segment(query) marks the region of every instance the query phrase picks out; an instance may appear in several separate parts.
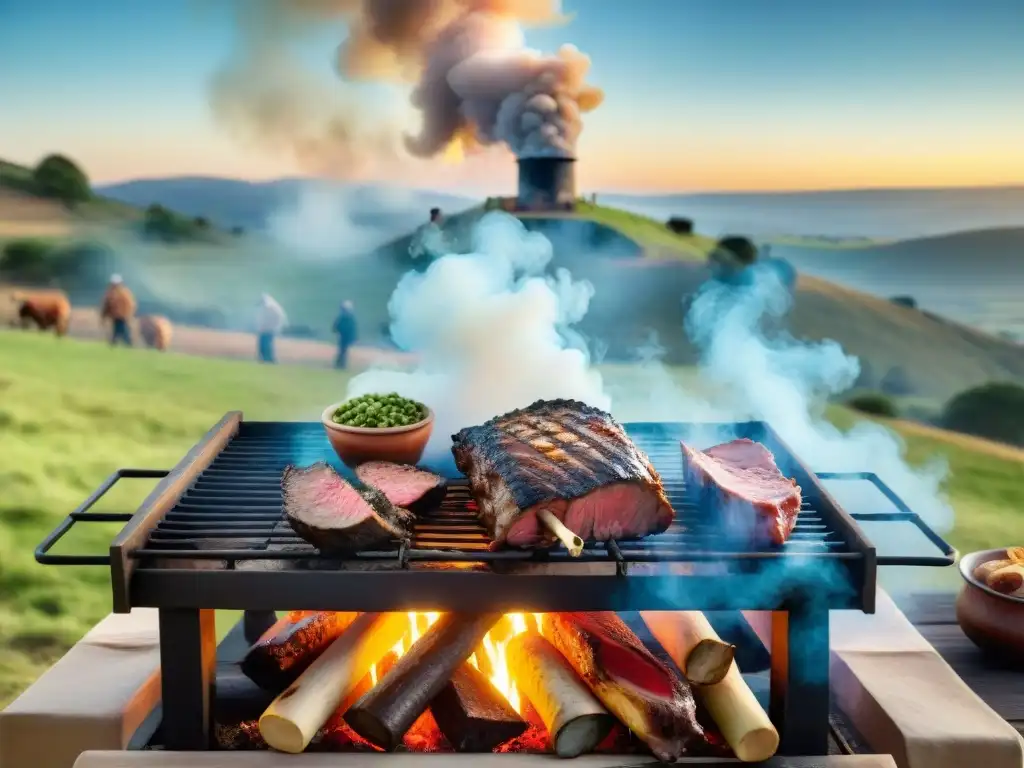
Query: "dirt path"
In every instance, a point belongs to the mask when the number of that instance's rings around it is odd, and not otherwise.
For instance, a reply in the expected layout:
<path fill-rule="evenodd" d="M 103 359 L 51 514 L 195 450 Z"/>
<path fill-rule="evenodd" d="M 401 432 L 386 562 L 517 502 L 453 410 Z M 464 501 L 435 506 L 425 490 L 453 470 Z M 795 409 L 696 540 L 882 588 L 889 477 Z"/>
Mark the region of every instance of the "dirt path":
<path fill-rule="evenodd" d="M 171 344 L 172 351 L 197 356 L 236 359 L 254 359 L 256 355 L 256 337 L 251 333 L 218 330 L 199 327 L 175 325 Z M 314 340 L 290 338 L 279 338 L 275 344 L 278 363 L 327 367 L 333 365 L 336 349 L 334 345 Z M 349 361 L 352 368 L 364 368 L 374 364 L 408 364 L 414 360 L 413 356 L 400 352 L 365 346 L 356 346 L 350 350 Z M 107 330 L 100 324 L 97 311 L 93 308 L 74 308 L 72 312 L 69 336 L 100 341 L 106 339 Z M 0 318 L 6 326 L 13 318 L 12 303 L 0 296 Z M 135 332 L 137 343 L 142 343 Z"/>

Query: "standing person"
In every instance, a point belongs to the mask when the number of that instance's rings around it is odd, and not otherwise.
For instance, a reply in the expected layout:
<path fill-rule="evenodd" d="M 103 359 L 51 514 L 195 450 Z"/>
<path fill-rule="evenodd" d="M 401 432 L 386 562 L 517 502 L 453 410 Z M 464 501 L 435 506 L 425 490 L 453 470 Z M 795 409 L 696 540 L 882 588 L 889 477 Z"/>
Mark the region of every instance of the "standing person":
<path fill-rule="evenodd" d="M 257 324 L 258 342 L 258 358 L 261 362 L 270 363 L 275 363 L 274 339 L 284 328 L 287 323 L 287 315 L 281 306 L 269 294 L 263 293 L 258 310 Z"/>
<path fill-rule="evenodd" d="M 110 278 L 108 287 L 101 308 L 101 321 L 111 320 L 111 330 L 110 343 L 112 347 L 120 342 L 127 346 L 132 346 L 130 323 L 136 311 L 136 302 L 132 293 L 124 284 L 122 277 L 118 274 L 114 274 Z"/>
<path fill-rule="evenodd" d="M 358 333 L 357 321 L 354 312 L 353 301 L 347 300 L 342 303 L 339 314 L 333 326 L 333 330 L 338 336 L 338 347 L 334 365 L 335 369 L 345 369 L 347 365 L 347 356 L 349 348 L 355 343 Z"/>

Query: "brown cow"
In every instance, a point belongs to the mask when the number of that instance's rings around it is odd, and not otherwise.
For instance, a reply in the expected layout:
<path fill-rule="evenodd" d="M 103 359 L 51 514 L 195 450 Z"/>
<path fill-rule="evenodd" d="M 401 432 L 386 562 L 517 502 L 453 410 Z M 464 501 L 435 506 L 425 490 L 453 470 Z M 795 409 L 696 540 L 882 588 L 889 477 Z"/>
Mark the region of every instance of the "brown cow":
<path fill-rule="evenodd" d="M 138 325 L 139 331 L 146 346 L 162 351 L 166 351 L 170 345 L 172 337 L 173 326 L 165 316 L 147 315 L 139 318 Z"/>
<path fill-rule="evenodd" d="M 53 328 L 58 337 L 64 336 L 67 332 L 71 313 L 71 305 L 69 299 L 63 292 L 57 291 L 27 294 L 19 292 L 12 294 L 12 299 L 19 304 L 18 315 L 21 326 L 27 329 L 33 322 L 41 332 Z"/>

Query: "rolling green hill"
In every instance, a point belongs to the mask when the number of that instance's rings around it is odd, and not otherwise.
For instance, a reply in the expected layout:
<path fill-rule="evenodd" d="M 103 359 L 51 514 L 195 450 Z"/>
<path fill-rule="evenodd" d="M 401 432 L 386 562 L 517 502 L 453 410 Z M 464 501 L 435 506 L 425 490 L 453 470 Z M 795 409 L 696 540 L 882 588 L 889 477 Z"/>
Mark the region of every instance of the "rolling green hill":
<path fill-rule="evenodd" d="M 168 246 L 122 240 L 113 244 L 121 271 L 132 284 L 148 310 L 170 315 L 174 321 L 243 329 L 250 326 L 253 305 L 262 291 L 271 292 L 286 308 L 298 333 L 326 338 L 338 305 L 346 297 L 355 301 L 364 340 L 378 339 L 388 319 L 387 304 L 396 283 L 412 265 L 409 233 L 370 252 L 335 258 L 312 257 L 291 252 L 261 237 L 245 237 L 232 245 L 196 243 Z M 580 330 L 607 350 L 610 359 L 628 360 L 655 335 L 672 364 L 692 364 L 697 354 L 683 332 L 686 299 L 707 279 L 706 257 L 713 241 L 699 235 L 679 236 L 654 219 L 608 207 L 582 203 L 573 214 L 522 214 L 524 224 L 549 236 L 555 247 L 554 267 L 567 267 L 577 279 L 588 279 L 597 290 Z M 835 339 L 846 351 L 867 361 L 878 380 L 897 365 L 905 369 L 912 394 L 941 401 L 970 386 L 998 379 L 1024 379 L 1024 356 L 1013 343 L 810 276 L 800 276 L 788 329 L 800 339 Z M 472 226 L 485 211 L 480 206 L 447 218 L 446 228 L 456 251 L 470 250 Z M 6 165 L 8 190 L 24 184 L 29 171 Z M 97 301 L 99 286 L 72 292 L 74 301 L 87 304 Z M 853 248 L 834 252 L 853 255 Z M 117 203 L 111 210 L 127 211 Z"/>
<path fill-rule="evenodd" d="M 35 564 L 32 552 L 43 536 L 115 469 L 124 466 L 169 468 L 228 410 L 242 409 L 248 419 L 315 420 L 323 405 L 344 395 L 346 377 L 332 371 L 193 358 L 138 349 L 109 349 L 94 343 L 0 330 L 0 488 L 0 628 L 0 704 L 1 708 L 111 608 L 109 574 L 101 567 L 46 567 Z M 1024 458 L 1007 449 L 938 431 L 924 432 L 894 421 L 889 425 L 905 439 L 912 462 L 925 462 L 935 456 L 945 457 L 951 469 L 946 488 L 959 517 L 949 540 L 963 550 L 1009 545 L 1024 525 Z M 101 552 L 119 526 L 93 523 L 57 546 L 60 552 Z M 132 511 L 151 488 L 149 481 L 126 481 L 101 502 L 96 511 Z M 628 367 L 605 366 L 602 370 L 612 384 L 630 379 Z M 861 417 L 837 406 L 830 417 L 845 428 Z M 691 371 L 675 368 L 670 375 L 689 386 L 693 382 Z"/>
<path fill-rule="evenodd" d="M 0 159 L 0 243 L 19 238 L 34 238 L 60 241 L 91 238 L 102 235 L 111 228 L 139 227 L 147 215 L 144 210 L 95 193 L 88 200 L 69 207 L 58 200 L 44 196 L 39 189 L 30 168 Z M 193 218 L 166 211 L 167 225 L 186 239 L 196 239 L 214 243 L 226 242 L 226 234 L 208 226 L 198 226 Z"/>

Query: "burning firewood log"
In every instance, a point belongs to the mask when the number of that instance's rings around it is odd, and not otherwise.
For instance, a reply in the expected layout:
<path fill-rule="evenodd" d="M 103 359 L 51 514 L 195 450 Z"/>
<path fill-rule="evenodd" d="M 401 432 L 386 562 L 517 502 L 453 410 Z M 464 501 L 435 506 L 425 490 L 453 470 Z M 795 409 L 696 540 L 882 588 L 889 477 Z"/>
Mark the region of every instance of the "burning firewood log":
<path fill-rule="evenodd" d="M 698 611 L 683 612 L 641 612 L 641 616 L 656 638 L 668 649 L 662 637 L 670 640 L 674 649 L 672 659 L 677 663 L 689 682 L 696 685 L 711 685 L 722 681 L 733 663 L 735 655 L 735 646 L 722 641 L 704 615 Z"/>
<path fill-rule="evenodd" d="M 269 706 L 260 719 L 260 731 L 269 746 L 284 752 L 301 753 L 316 733 L 357 685 L 371 666 L 382 659 L 389 650 L 402 639 L 408 629 L 406 615 L 399 613 L 369 613 L 360 615 L 345 632 L 318 658 Z"/>
<path fill-rule="evenodd" d="M 530 702 L 540 717 L 547 731 L 552 748 L 559 757 L 570 758 L 593 751 L 608 734 L 616 721 L 600 703 L 555 648 L 536 632 L 531 631 L 512 638 L 505 650 L 510 672 L 520 691 Z"/>
<path fill-rule="evenodd" d="M 602 704 L 647 745 L 658 759 L 672 763 L 694 745 L 704 746 L 704 733 L 696 718 L 696 705 L 688 685 L 675 673 L 655 658 L 623 621 L 613 612 L 594 613 L 547 613 L 543 619 L 543 635 L 565 658 Z"/>
<path fill-rule="evenodd" d="M 402 744 L 402 737 L 449 681 L 457 668 L 467 660 L 484 636 L 501 617 L 501 613 L 464 615 L 449 613 L 441 616 L 377 684 L 345 714 L 344 719 L 360 736 L 390 752 Z"/>
<path fill-rule="evenodd" d="M 779 734 L 744 680 L 735 662 L 731 660 L 728 669 L 720 682 L 695 688 L 697 695 L 737 758 L 745 762 L 758 762 L 767 760 L 774 755 L 779 743 Z M 656 639 L 675 663 L 684 669 L 693 652 L 693 628 L 699 625 L 688 612 L 642 612 L 641 616 Z M 717 636 L 708 623 L 706 630 L 716 640 Z"/>
<path fill-rule="evenodd" d="M 241 663 L 241 668 L 245 675 L 262 688 L 279 694 L 298 678 L 356 619 L 358 613 L 317 611 L 294 611 L 287 614 L 270 627 L 250 649 Z"/>
<path fill-rule="evenodd" d="M 463 663 L 430 704 L 430 710 L 439 728 L 452 747 L 458 752 L 489 752 L 499 745 L 522 734 L 529 727 L 483 673 L 468 663 Z"/>

